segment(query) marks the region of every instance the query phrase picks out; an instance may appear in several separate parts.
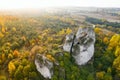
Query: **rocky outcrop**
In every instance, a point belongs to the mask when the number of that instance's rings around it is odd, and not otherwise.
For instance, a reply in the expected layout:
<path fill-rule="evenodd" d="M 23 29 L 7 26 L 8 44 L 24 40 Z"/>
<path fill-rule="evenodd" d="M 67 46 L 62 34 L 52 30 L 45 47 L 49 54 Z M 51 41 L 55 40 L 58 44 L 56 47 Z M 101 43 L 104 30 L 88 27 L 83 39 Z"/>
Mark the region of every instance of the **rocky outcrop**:
<path fill-rule="evenodd" d="M 39 73 L 40 71 L 40 73 L 43 77 L 47 79 L 51 79 L 51 77 L 53 74 L 53 69 L 52 71 L 53 66 L 53 62 L 52 62 L 49 60 L 47 58 L 44 54 L 36 54 L 35 58 L 35 62 L 36 68 L 38 71 Z"/>
<path fill-rule="evenodd" d="M 94 47 L 95 39 L 95 35 L 93 27 L 83 27 L 79 28 L 76 34 L 74 34 L 72 33 L 66 36 L 65 45 L 64 43 L 63 49 L 68 52 L 70 52 L 70 53 L 75 60 L 78 65 L 84 65 L 85 64 L 93 57 L 94 53 Z"/>
<path fill-rule="evenodd" d="M 76 34 L 72 33 L 68 35 L 66 35 L 65 44 L 63 45 L 63 49 L 68 52 L 70 52 L 71 56 L 75 59 L 75 62 L 79 65 L 83 65 L 85 64 L 93 57 L 94 53 L 94 48 L 95 38 L 95 34 L 93 28 L 89 27 L 85 27 L 83 28 L 79 28 L 79 29 Z M 37 53 L 35 57 L 35 63 L 37 71 L 45 78 L 47 79 L 51 79 L 51 78 L 53 74 L 53 62 L 47 58 L 44 54 L 39 54 Z M 63 54 L 61 53 L 57 54 L 54 56 L 63 56 Z M 36 54 L 36 46 L 34 50 L 34 47 L 32 52 L 31 50 L 31 53 L 35 52 Z M 64 69 L 60 68 L 61 72 L 62 70 L 64 74 Z M 57 65 L 60 65 L 55 61 L 54 63 Z M 39 48 L 38 46 L 37 48 Z"/>

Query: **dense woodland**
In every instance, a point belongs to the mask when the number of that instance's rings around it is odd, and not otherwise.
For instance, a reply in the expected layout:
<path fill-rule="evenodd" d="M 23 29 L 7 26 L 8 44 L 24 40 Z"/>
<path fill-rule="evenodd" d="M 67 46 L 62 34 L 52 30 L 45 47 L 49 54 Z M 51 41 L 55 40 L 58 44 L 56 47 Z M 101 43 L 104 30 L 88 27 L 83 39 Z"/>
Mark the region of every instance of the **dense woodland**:
<path fill-rule="evenodd" d="M 36 69 L 34 62 L 34 58 L 36 53 L 43 54 L 50 60 L 54 62 L 58 61 L 59 65 L 54 65 L 54 75 L 53 75 L 51 80 L 103 80 L 119 80 L 120 78 L 120 34 L 116 34 L 114 31 L 117 25 L 118 29 L 120 24 L 116 23 L 112 24 L 113 23 L 105 22 L 101 24 L 107 23 L 104 25 L 109 24 L 105 27 L 100 27 L 103 25 L 97 25 L 94 29 L 96 36 L 95 51 L 93 59 L 87 64 L 82 66 L 79 66 L 75 64 L 74 60 L 71 61 L 71 57 L 69 53 L 64 51 L 61 47 L 63 45 L 65 37 L 69 33 L 77 31 L 77 29 L 81 26 L 79 25 L 78 25 L 76 21 L 69 17 L 62 17 L 58 15 L 47 15 L 49 14 L 41 16 L 33 17 L 9 16 L 11 15 L 0 15 L 0 80 L 46 80 Z M 39 50 L 35 50 L 34 47 L 37 46 L 37 45 L 41 46 Z M 110 28 L 108 31 L 109 26 L 115 26 Z M 97 20 L 90 19 L 90 20 L 95 21 Z M 117 29 L 117 33 L 120 33 L 118 30 Z M 99 23 L 95 23 L 93 24 L 97 24 Z M 99 19 L 98 22 L 100 21 Z"/>
<path fill-rule="evenodd" d="M 108 21 L 104 19 L 100 19 L 88 17 L 87 16 L 86 21 L 87 21 L 94 24 L 106 25 L 107 26 L 112 26 L 116 28 L 119 28 L 120 24 L 120 23 L 116 22 L 108 22 Z"/>

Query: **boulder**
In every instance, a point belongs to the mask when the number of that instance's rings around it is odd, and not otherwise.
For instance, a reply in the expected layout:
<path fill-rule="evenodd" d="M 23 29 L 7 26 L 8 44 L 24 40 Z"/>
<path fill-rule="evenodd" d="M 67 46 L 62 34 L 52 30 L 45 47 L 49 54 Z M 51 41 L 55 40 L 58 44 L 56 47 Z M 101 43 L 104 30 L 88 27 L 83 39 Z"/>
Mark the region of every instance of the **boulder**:
<path fill-rule="evenodd" d="M 53 66 L 53 62 L 47 59 L 47 57 L 43 54 L 36 54 L 35 59 L 35 63 L 37 71 L 45 78 L 47 79 L 51 79 L 51 77 L 53 74 L 53 69 L 52 71 Z"/>

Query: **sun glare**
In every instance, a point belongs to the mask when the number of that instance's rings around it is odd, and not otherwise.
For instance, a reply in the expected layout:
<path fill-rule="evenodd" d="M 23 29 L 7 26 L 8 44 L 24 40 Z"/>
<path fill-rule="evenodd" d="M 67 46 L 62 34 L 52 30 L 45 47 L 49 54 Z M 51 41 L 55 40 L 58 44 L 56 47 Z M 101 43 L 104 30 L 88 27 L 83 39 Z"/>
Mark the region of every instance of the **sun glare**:
<path fill-rule="evenodd" d="M 50 0 L 0 0 L 0 9 L 13 9 L 26 8 L 41 8 L 52 7 L 61 6 L 65 6 L 65 5 L 64 1 Z"/>
<path fill-rule="evenodd" d="M 91 0 L 93 1 L 89 0 L 0 0 L 0 9 L 11 9 L 26 8 L 38 8 L 53 7 L 57 7 L 61 6 L 59 7 L 63 6 L 61 7 L 68 6 L 80 6 L 85 7 L 83 6 L 92 7 L 120 7 L 120 1 L 118 0 L 119 1 L 109 0 Z"/>

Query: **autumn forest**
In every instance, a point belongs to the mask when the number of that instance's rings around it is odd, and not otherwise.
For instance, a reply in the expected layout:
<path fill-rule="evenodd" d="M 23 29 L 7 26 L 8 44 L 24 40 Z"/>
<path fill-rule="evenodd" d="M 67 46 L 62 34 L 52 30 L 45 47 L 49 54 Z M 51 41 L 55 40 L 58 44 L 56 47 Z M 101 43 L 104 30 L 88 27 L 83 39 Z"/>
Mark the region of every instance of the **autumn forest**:
<path fill-rule="evenodd" d="M 103 14 L 108 15 L 119 21 L 120 18 L 120 14 L 118 13 L 114 13 L 118 15 L 114 15 L 114 16 L 107 12 L 101 13 L 102 10 L 100 8 L 100 12 L 96 11 L 86 12 L 88 11 L 80 11 L 77 7 L 76 9 L 70 8 L 68 9 L 62 9 L 56 10 L 56 9 L 51 12 L 53 10 L 39 11 L 35 11 L 32 13 L 27 12 L 27 11 L 23 13 L 22 12 L 14 14 L 12 12 L 8 14 L 5 14 L 5 12 L 1 12 L 0 15 L 0 80 L 120 80 L 120 22 L 115 22 L 115 20 L 111 21 L 107 18 L 103 19 L 93 17 L 87 14 L 96 14 L 100 15 Z M 84 65 L 80 65 L 76 64 L 76 61 L 71 54 L 71 52 L 64 51 L 63 46 L 65 42 L 66 36 L 67 35 L 72 34 L 70 33 L 76 34 L 76 33 L 80 27 L 84 28 L 85 27 L 93 27 L 93 31 L 95 32 L 94 56 L 86 63 Z M 43 65 L 46 70 L 46 71 L 41 72 L 43 71 L 38 68 L 42 66 Z M 106 9 L 106 11 L 111 11 L 112 14 L 113 10 L 111 9 Z M 41 63 L 37 67 L 37 61 Z M 52 74 L 48 75 L 47 71 Z M 40 56 L 39 60 L 37 56 L 38 55 Z M 116 18 L 116 16 L 119 17 L 119 19 Z M 46 65 L 47 67 L 49 69 L 46 69 Z M 44 63 L 44 59 L 46 59 L 45 61 Z M 48 65 L 52 65 L 52 67 L 50 66 Z M 50 68 L 50 72 L 49 71 Z"/>

